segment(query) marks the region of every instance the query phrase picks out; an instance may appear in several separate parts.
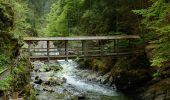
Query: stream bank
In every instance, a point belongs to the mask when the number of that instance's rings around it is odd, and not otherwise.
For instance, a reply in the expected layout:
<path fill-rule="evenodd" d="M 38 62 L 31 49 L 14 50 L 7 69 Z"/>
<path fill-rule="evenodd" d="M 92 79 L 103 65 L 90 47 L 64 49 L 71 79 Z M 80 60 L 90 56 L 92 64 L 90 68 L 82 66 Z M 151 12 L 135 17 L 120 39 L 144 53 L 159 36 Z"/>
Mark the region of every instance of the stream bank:
<path fill-rule="evenodd" d="M 169 73 L 170 69 L 169 65 L 165 64 L 165 66 L 160 77 L 155 77 L 145 85 L 146 86 L 142 88 L 141 91 L 142 91 L 140 96 L 142 96 L 140 97 L 144 100 L 170 100 L 170 71 Z"/>
<path fill-rule="evenodd" d="M 109 58 L 101 59 L 103 58 L 97 59 L 86 59 L 84 63 L 83 60 L 78 61 L 80 64 L 80 69 L 85 69 L 94 70 L 91 72 L 96 73 L 96 72 L 100 73 L 100 75 L 94 74 L 87 74 L 81 77 L 85 77 L 90 80 L 94 80 L 103 84 L 107 84 L 113 87 L 117 87 L 115 88 L 126 94 L 133 97 L 133 94 L 137 95 L 133 98 L 140 100 L 170 100 L 170 74 L 169 70 L 170 68 L 168 63 L 166 63 L 161 75 L 158 77 L 153 77 L 153 73 L 154 74 L 156 70 L 152 67 L 150 65 L 150 59 L 151 53 L 149 57 L 148 54 L 143 54 L 141 55 L 135 55 L 128 57 L 121 57 L 118 59 Z M 103 79 L 99 76 L 101 75 L 105 77 L 104 79 Z"/>
<path fill-rule="evenodd" d="M 148 60 L 146 54 L 138 54 L 140 55 L 135 55 L 124 57 L 120 57 L 116 59 L 111 58 L 111 57 L 106 58 L 92 59 L 87 59 L 83 64 L 83 60 L 79 60 L 80 64 L 79 68 L 82 69 L 86 69 L 92 70 L 99 73 L 100 75 L 96 77 L 96 75 L 91 74 L 87 74 L 87 76 L 84 76 L 90 80 L 94 80 L 103 84 L 106 84 L 112 87 L 113 87 L 127 95 L 135 99 L 133 100 L 140 99 L 138 100 L 142 99 L 140 96 L 141 92 L 142 93 L 140 88 L 145 86 L 151 79 L 152 81 L 152 70 L 150 66 L 149 59 Z M 101 75 L 105 78 L 101 78 L 100 76 Z M 84 77 L 83 75 L 82 77 Z M 134 94 L 135 92 L 135 96 Z"/>
<path fill-rule="evenodd" d="M 127 90 L 133 90 L 133 88 L 136 88 L 141 86 L 148 81 L 152 79 L 150 72 L 151 71 L 150 67 L 149 60 L 147 60 L 146 56 L 142 54 L 143 55 L 135 55 L 127 57 L 121 57 L 117 59 L 108 58 L 98 59 L 94 59 L 86 60 L 84 64 L 80 64 L 86 66 L 80 66 L 80 68 L 86 68 L 94 70 L 99 72 L 105 76 L 106 76 L 106 78 L 103 82 L 103 83 L 107 83 L 111 85 L 111 86 L 115 84 L 118 90 L 126 91 Z M 87 66 L 89 67 L 84 67 Z"/>

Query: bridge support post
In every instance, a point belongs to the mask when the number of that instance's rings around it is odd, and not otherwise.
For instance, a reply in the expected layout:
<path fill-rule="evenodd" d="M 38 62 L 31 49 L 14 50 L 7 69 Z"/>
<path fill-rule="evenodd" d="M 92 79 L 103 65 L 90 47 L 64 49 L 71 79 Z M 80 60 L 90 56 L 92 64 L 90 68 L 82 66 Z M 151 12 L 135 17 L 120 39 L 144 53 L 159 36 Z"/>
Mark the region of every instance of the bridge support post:
<path fill-rule="evenodd" d="M 3 93 L 3 100 L 7 100 L 7 91 L 6 91 L 4 92 Z"/>
<path fill-rule="evenodd" d="M 116 40 L 114 40 L 114 52 L 115 54 L 117 50 L 116 49 Z"/>
<path fill-rule="evenodd" d="M 31 42 L 29 40 L 28 45 L 28 50 L 29 56 L 29 60 L 30 62 L 31 50 Z"/>
<path fill-rule="evenodd" d="M 86 52 L 87 54 L 86 49 L 86 41 L 84 40 L 82 40 L 82 55 L 85 56 L 86 56 Z"/>
<path fill-rule="evenodd" d="M 65 53 L 66 59 L 64 60 L 68 61 L 68 40 L 65 40 Z"/>
<path fill-rule="evenodd" d="M 135 46 L 134 47 L 133 40 L 132 39 L 128 39 L 128 47 L 130 50 L 134 50 Z"/>
<path fill-rule="evenodd" d="M 104 48 L 103 44 L 101 40 L 99 40 L 100 52 L 101 57 L 103 54 Z"/>
<path fill-rule="evenodd" d="M 47 41 L 47 52 L 48 62 L 50 62 L 50 51 L 49 53 L 50 45 L 50 41 Z"/>

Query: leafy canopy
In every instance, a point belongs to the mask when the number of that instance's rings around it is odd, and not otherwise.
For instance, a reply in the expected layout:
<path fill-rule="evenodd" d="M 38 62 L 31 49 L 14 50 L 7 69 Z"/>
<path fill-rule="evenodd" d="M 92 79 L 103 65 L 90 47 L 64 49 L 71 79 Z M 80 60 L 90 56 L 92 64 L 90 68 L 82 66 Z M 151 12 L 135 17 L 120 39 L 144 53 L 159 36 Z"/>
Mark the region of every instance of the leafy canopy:
<path fill-rule="evenodd" d="M 160 67 L 165 66 L 164 63 L 170 60 L 170 52 L 169 54 L 170 46 L 170 1 L 168 0 L 152 0 L 152 4 L 153 3 L 149 8 L 140 10 L 134 10 L 135 13 L 144 17 L 143 21 L 142 22 L 143 25 L 145 30 L 144 36 L 145 36 L 146 41 L 152 43 L 157 44 L 157 46 L 153 51 L 154 56 L 152 62 L 152 66 L 155 66 Z"/>

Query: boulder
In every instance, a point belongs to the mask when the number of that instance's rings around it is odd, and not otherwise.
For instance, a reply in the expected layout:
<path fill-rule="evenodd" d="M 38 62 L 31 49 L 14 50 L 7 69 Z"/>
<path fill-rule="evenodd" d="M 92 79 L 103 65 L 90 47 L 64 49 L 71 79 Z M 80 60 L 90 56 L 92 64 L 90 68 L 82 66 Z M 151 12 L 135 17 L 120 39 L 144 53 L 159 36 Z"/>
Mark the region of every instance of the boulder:
<path fill-rule="evenodd" d="M 76 97 L 78 97 L 78 100 L 82 100 L 86 99 L 86 96 L 82 94 L 80 94 Z"/>
<path fill-rule="evenodd" d="M 42 84 L 43 81 L 38 77 L 40 76 L 36 76 L 35 79 L 34 83 L 38 84 Z"/>
<path fill-rule="evenodd" d="M 47 86 L 43 88 L 43 91 L 54 92 L 55 92 L 52 87 L 47 87 Z"/>
<path fill-rule="evenodd" d="M 111 85 L 114 84 L 116 85 L 117 89 L 125 91 L 128 90 L 134 90 L 139 87 L 145 84 L 152 79 L 152 77 L 150 73 L 150 66 L 149 61 L 146 57 L 145 55 L 134 55 L 136 56 L 128 57 L 123 57 L 118 60 L 112 69 L 111 74 L 108 79 L 111 78 L 113 78 L 110 80 L 114 80 L 111 83 Z"/>
<path fill-rule="evenodd" d="M 60 78 L 53 77 L 49 77 L 48 79 L 43 82 L 43 85 L 55 86 L 56 85 L 61 85 L 66 82 L 66 79 L 64 78 L 60 79 Z"/>
<path fill-rule="evenodd" d="M 58 71 L 62 69 L 62 67 L 58 64 L 54 64 L 56 65 L 52 65 L 50 66 L 51 70 Z"/>
<path fill-rule="evenodd" d="M 45 68 L 41 68 L 40 67 L 39 72 L 46 72 L 46 69 Z"/>
<path fill-rule="evenodd" d="M 40 79 L 36 80 L 33 82 L 37 84 L 42 84 L 44 82 Z"/>

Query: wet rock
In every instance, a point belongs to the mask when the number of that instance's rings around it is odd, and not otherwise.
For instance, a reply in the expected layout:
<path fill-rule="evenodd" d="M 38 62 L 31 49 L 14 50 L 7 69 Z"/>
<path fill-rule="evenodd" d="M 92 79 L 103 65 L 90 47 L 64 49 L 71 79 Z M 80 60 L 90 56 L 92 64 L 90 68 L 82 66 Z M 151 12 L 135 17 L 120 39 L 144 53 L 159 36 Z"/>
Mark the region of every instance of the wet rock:
<path fill-rule="evenodd" d="M 112 77 L 109 77 L 111 73 L 110 72 L 108 73 L 103 76 L 102 75 L 100 81 L 102 84 L 106 84 L 109 83 L 109 85 L 112 80 Z"/>
<path fill-rule="evenodd" d="M 45 87 L 44 86 L 43 91 L 54 92 L 55 92 L 52 87 Z"/>
<path fill-rule="evenodd" d="M 38 94 L 40 93 L 36 93 L 36 96 L 40 95 Z"/>
<path fill-rule="evenodd" d="M 33 82 L 37 84 L 42 84 L 43 81 L 40 79 L 36 80 Z"/>
<path fill-rule="evenodd" d="M 81 94 L 78 95 L 78 100 L 81 100 L 86 99 L 85 95 Z"/>
<path fill-rule="evenodd" d="M 46 69 L 45 68 L 41 68 L 40 67 L 39 72 L 46 72 Z"/>
<path fill-rule="evenodd" d="M 64 78 L 62 79 L 54 77 L 50 77 L 42 83 L 44 84 L 43 85 L 55 86 L 56 85 L 61 85 L 66 82 L 66 79 Z"/>
<path fill-rule="evenodd" d="M 34 83 L 38 84 L 42 84 L 43 81 L 38 77 L 40 76 L 36 76 L 35 79 Z"/>
<path fill-rule="evenodd" d="M 48 72 L 52 70 L 50 67 L 46 67 L 44 68 L 46 73 L 47 72 Z"/>
<path fill-rule="evenodd" d="M 64 84 L 65 82 L 66 84 L 67 79 L 64 77 L 62 79 Z"/>
<path fill-rule="evenodd" d="M 39 78 L 39 76 L 37 76 L 36 75 L 35 80 L 38 80 Z"/>
<path fill-rule="evenodd" d="M 58 93 L 63 93 L 67 91 L 67 89 L 63 88 L 57 88 L 56 91 Z"/>
<path fill-rule="evenodd" d="M 64 69 L 58 64 L 54 64 L 56 65 L 52 65 L 50 66 L 51 70 L 58 71 L 62 69 Z"/>

